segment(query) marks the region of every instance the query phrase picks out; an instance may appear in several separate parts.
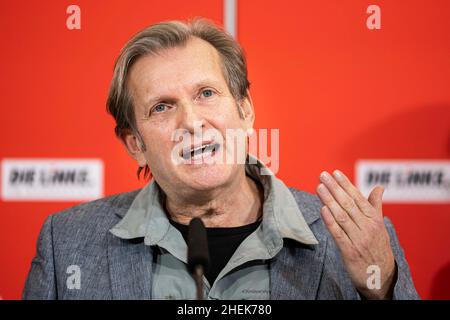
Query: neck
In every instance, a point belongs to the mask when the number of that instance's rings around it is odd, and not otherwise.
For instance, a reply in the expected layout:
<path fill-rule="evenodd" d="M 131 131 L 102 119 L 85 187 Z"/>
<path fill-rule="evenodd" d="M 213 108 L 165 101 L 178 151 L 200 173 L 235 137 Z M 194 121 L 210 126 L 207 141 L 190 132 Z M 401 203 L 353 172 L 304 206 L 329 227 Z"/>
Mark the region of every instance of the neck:
<path fill-rule="evenodd" d="M 165 203 L 166 209 L 171 219 L 182 224 L 189 224 L 190 220 L 195 217 L 201 218 L 206 227 L 237 227 L 255 222 L 261 218 L 262 214 L 263 192 L 261 188 L 250 178 L 246 176 L 244 171 L 240 178 L 235 180 L 233 183 L 223 189 L 219 190 L 209 197 L 200 202 L 193 202 L 188 199 L 181 199 L 175 196 L 171 197 L 167 195 Z M 195 199 L 199 197 L 191 197 Z"/>

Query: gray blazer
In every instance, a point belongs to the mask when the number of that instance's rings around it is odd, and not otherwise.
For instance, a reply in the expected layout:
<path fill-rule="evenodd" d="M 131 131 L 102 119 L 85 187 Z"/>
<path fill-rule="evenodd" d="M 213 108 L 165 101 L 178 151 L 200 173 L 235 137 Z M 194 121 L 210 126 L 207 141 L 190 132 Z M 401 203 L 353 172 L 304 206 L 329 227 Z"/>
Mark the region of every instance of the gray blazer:
<path fill-rule="evenodd" d="M 43 226 L 38 239 L 36 255 L 32 262 L 23 292 L 23 299 L 151 299 L 152 275 L 152 248 L 143 244 L 143 239 L 125 240 L 116 237 L 108 231 L 122 219 L 139 190 L 136 190 L 85 203 L 49 216 Z M 283 248 L 270 263 L 270 279 L 271 299 L 360 299 L 343 264 L 338 248 L 320 217 L 321 202 L 316 196 L 305 192 L 290 188 L 306 221 L 319 242 L 319 245 L 302 245 L 294 241 L 286 240 Z M 414 287 L 407 262 L 400 246 L 392 223 L 385 217 L 385 221 L 398 267 L 398 278 L 394 290 L 394 299 L 418 299 L 419 297 Z M 70 265 L 78 266 L 81 273 L 79 287 L 66 285 L 71 275 Z"/>

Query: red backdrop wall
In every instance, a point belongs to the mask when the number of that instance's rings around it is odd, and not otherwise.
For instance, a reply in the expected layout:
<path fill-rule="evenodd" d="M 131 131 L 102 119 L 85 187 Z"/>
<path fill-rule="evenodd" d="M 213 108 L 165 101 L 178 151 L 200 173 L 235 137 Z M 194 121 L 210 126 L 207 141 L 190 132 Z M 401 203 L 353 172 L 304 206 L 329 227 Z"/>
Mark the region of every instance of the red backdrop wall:
<path fill-rule="evenodd" d="M 359 159 L 450 159 L 450 2 L 445 0 L 352 1 L 324 0 L 317 1 L 241 0 L 238 4 L 238 38 L 247 53 L 252 95 L 256 111 L 256 128 L 280 128 L 280 169 L 277 175 L 289 185 L 314 193 L 320 171 L 339 168 L 354 179 L 354 164 Z M 0 35 L 2 40 L 0 55 L 1 85 L 0 158 L 102 158 L 105 166 L 105 196 L 143 186 L 135 177 L 136 166 L 113 134 L 114 122 L 105 112 L 105 102 L 114 60 L 120 49 L 132 34 L 155 21 L 203 16 L 223 24 L 223 4 L 220 0 L 166 1 L 135 0 L 55 1 L 20 0 L 0 3 Z M 450 298 L 450 206 L 446 204 L 385 204 L 384 211 L 393 221 L 409 262 L 416 286 L 422 298 Z M 0 201 L 0 296 L 6 299 L 19 299 L 34 252 L 37 236 L 44 219 L 50 214 L 76 204 L 72 202 L 10 202 Z M 381 6 L 381 30 L 368 30 L 366 8 L 371 4 Z M 66 9 L 72 3 L 81 8 L 81 30 L 68 30 Z"/>

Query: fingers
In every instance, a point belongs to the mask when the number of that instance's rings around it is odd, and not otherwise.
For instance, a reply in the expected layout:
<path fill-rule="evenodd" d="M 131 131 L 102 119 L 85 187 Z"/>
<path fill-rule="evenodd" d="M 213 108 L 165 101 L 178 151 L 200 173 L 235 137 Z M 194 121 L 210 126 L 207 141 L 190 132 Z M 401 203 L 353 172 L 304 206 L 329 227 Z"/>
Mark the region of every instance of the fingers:
<path fill-rule="evenodd" d="M 373 189 L 368 198 L 368 200 L 373 207 L 379 212 L 381 212 L 382 206 L 382 198 L 384 191 L 384 187 L 380 186 L 378 186 Z"/>
<path fill-rule="evenodd" d="M 352 219 L 359 227 L 364 223 L 362 215 L 360 209 L 356 204 L 355 200 L 339 185 L 333 177 L 326 172 L 322 172 L 320 176 L 320 180 L 326 187 L 326 188 L 331 194 L 333 198 L 337 203 Z M 333 213 L 334 213 L 333 208 L 329 207 Z"/>
<path fill-rule="evenodd" d="M 328 190 L 323 184 L 319 184 L 317 191 L 320 198 L 323 203 L 330 211 L 334 220 L 343 231 L 347 234 L 350 239 L 358 239 L 361 235 L 361 231 L 355 222 L 351 219 L 349 215 L 339 204 Z"/>
<path fill-rule="evenodd" d="M 339 248 L 340 247 L 344 247 L 350 245 L 351 241 L 347 235 L 337 223 L 334 218 L 331 212 L 328 208 L 327 206 L 323 206 L 321 210 L 321 213 L 324 221 L 328 229 L 335 240 Z"/>
<path fill-rule="evenodd" d="M 354 201 L 361 211 L 366 215 L 370 216 L 373 212 L 373 208 L 369 202 L 361 193 L 351 182 L 345 174 L 338 170 L 333 171 L 333 176 L 336 181 L 342 188 Z"/>

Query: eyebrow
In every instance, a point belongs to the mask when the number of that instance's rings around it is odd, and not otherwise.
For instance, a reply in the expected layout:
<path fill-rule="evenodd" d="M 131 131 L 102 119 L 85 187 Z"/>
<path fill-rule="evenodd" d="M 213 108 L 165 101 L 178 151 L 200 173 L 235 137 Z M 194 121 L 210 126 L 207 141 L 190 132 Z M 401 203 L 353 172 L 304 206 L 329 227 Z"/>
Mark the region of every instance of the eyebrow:
<path fill-rule="evenodd" d="M 203 87 L 213 86 L 221 93 L 222 91 L 217 87 L 221 87 L 220 86 L 219 82 L 213 79 L 204 79 L 200 81 L 193 85 L 194 90 L 197 90 Z M 162 95 L 160 96 L 154 96 L 149 98 L 145 103 L 145 107 L 147 108 L 151 107 L 155 103 L 159 101 L 172 101 L 176 100 L 172 97 L 168 95 Z"/>

